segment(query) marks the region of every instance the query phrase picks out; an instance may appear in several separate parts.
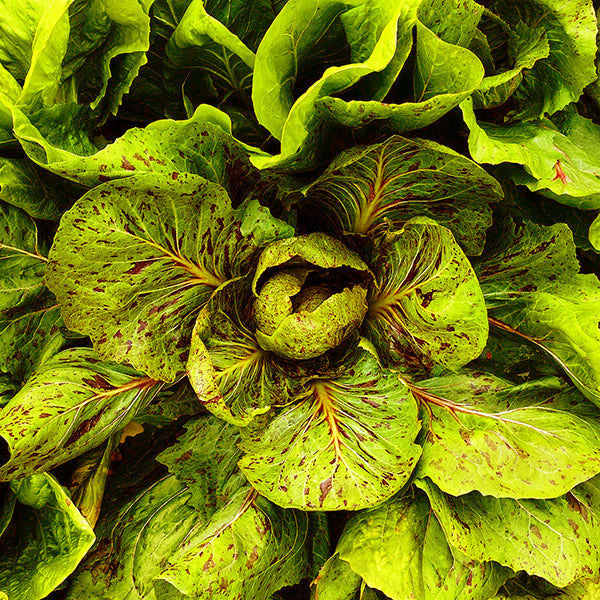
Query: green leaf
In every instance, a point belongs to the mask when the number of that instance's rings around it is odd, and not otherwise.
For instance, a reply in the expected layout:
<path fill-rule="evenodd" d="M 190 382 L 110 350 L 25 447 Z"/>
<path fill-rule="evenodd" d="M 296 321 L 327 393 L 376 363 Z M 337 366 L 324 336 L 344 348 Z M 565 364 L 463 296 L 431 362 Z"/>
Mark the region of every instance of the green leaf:
<path fill-rule="evenodd" d="M 435 516 L 431 514 L 431 509 L 424 494 L 418 493 L 390 500 L 376 508 L 360 512 L 349 521 L 344 530 L 337 547 L 339 558 L 349 564 L 354 572 L 360 575 L 369 587 L 383 591 L 385 595 L 397 600 L 488 600 L 508 578 L 511 571 L 495 563 L 470 560 L 455 549 L 450 547 Z"/>
<path fill-rule="evenodd" d="M 253 156 L 253 163 L 261 168 L 297 161 L 297 168 L 312 166 L 318 152 L 319 108 L 319 99 L 341 93 L 355 85 L 369 91 L 369 99 L 382 100 L 409 54 L 412 43 L 412 30 L 415 23 L 418 0 L 412 0 L 399 6 L 379 1 L 355 5 L 339 0 L 320 0 L 316 3 L 308 0 L 291 0 L 283 8 L 263 38 L 257 51 L 253 81 L 252 97 L 257 118 L 281 143 L 281 154 L 273 157 Z M 392 77 L 380 73 L 389 66 L 392 70 Z M 370 84 L 361 81 L 368 77 L 374 77 Z M 304 92 L 296 99 L 298 87 Z"/>
<path fill-rule="evenodd" d="M 44 285 L 44 276 L 47 260 L 44 255 L 47 251 L 46 246 L 39 240 L 37 227 L 33 219 L 20 209 L 0 203 L 0 259 L 2 266 L 0 277 L 0 371 L 8 372 L 15 381 L 25 380 L 34 369 L 63 346 L 64 338 L 60 330 L 62 322 L 57 301 Z"/>
<path fill-rule="evenodd" d="M 185 379 L 178 384 L 164 389 L 145 407 L 136 413 L 136 422 L 145 425 L 149 425 L 161 428 L 171 424 L 179 419 L 183 417 L 188 417 L 197 415 L 202 412 L 202 405 L 187 379 Z"/>
<path fill-rule="evenodd" d="M 491 256 L 475 267 L 488 308 L 492 325 L 540 349 L 559 365 L 587 398 L 600 405 L 600 282 L 594 274 L 580 274 L 571 232 L 565 224 L 544 227 L 529 223 L 515 231 L 506 231 L 496 239 L 502 239 L 500 247 L 490 252 Z"/>
<path fill-rule="evenodd" d="M 227 505 L 215 514 L 206 528 L 184 543 L 180 556 L 163 571 L 154 583 L 157 600 L 172 600 L 199 597 L 201 593 L 213 597 L 217 593 L 225 594 L 229 598 L 239 597 L 259 600 L 268 599 L 272 593 L 285 586 L 297 583 L 306 576 L 310 560 L 308 540 L 310 514 L 282 509 L 257 496 L 253 490 L 246 488 L 240 490 Z"/>
<path fill-rule="evenodd" d="M 246 454 L 239 463 L 241 469 L 255 489 L 279 505 L 312 510 L 354 510 L 378 504 L 398 491 L 407 481 L 420 454 L 420 447 L 413 443 L 419 429 L 416 403 L 408 390 L 392 372 L 381 368 L 376 359 L 370 352 L 359 348 L 356 355 L 345 360 L 346 373 L 336 377 L 312 379 L 289 405 L 274 416 L 262 430 L 244 432 L 242 448 Z"/>
<path fill-rule="evenodd" d="M 519 104 L 518 117 L 523 120 L 535 119 L 562 109 L 568 104 L 579 99 L 584 87 L 596 79 L 595 61 L 597 25 L 593 5 L 585 0 L 538 0 L 530 1 L 496 0 L 492 5 L 493 10 L 508 23 L 516 29 L 520 20 L 531 27 L 543 27 L 547 33 L 550 50 L 550 57 L 537 61 L 528 71 L 515 94 Z"/>
<path fill-rule="evenodd" d="M 413 393 L 426 404 L 428 416 L 423 452 L 418 468 L 418 477 L 428 477 L 446 493 L 460 495 L 476 490 L 485 495 L 515 498 L 554 498 L 566 493 L 575 486 L 600 472 L 600 412 L 584 400 L 576 390 L 562 387 L 556 377 L 515 385 L 489 375 L 474 372 L 434 378 L 419 383 Z"/>
<path fill-rule="evenodd" d="M 493 108 L 502 105 L 515 91 L 523 80 L 525 73 L 535 65 L 538 60 L 543 59 L 549 56 L 550 50 L 546 30 L 540 26 L 529 26 L 521 21 L 516 24 L 514 32 L 512 30 L 508 41 L 509 45 L 508 52 L 512 61 L 512 67 L 485 77 L 476 91 L 473 95 L 474 106 L 478 109 L 487 108 Z"/>
<path fill-rule="evenodd" d="M 589 238 L 590 242 L 596 251 L 600 252 L 600 216 L 599 214 L 591 225 L 589 229 Z"/>
<path fill-rule="evenodd" d="M 600 549 L 598 542 L 600 522 L 594 514 L 571 493 L 551 500 L 528 500 L 498 499 L 475 492 L 457 497 L 448 496 L 426 480 L 417 480 L 417 485 L 427 493 L 434 513 L 440 524 L 450 546 L 456 548 L 472 559 L 480 561 L 495 561 L 516 571 L 523 569 L 532 575 L 537 575 L 560 587 L 572 583 L 580 577 L 596 573 L 600 565 Z"/>
<path fill-rule="evenodd" d="M 182 83 L 189 79 L 207 77 L 210 85 L 203 86 L 198 95 L 206 95 L 211 92 L 221 98 L 226 97 L 231 101 L 250 107 L 251 85 L 255 54 L 227 25 L 213 16 L 202 0 L 194 0 L 190 4 L 168 41 L 165 50 L 165 74 L 167 87 L 181 90 Z M 271 10 L 270 2 L 261 7 L 255 2 L 238 3 L 228 8 L 234 12 L 236 21 L 246 21 L 246 28 L 251 23 L 260 24 L 265 9 Z"/>
<path fill-rule="evenodd" d="M 338 552 L 327 560 L 321 569 L 316 579 L 312 582 L 311 595 L 311 600 L 355 600 L 356 596 L 361 584 L 361 577 L 351 569 L 348 563 L 340 558 Z"/>
<path fill-rule="evenodd" d="M 43 364 L 12 399 L 0 410 L 0 434 L 8 448 L 9 455 L 0 467 L 0 480 L 16 479 L 35 472 L 48 470 L 97 446 L 132 419 L 136 410 L 148 402 L 153 392 L 157 391 L 157 382 L 141 375 L 128 368 L 100 363 L 91 349 L 77 348 L 63 351 Z"/>
<path fill-rule="evenodd" d="M 297 208 L 303 218 L 314 218 L 317 213 L 322 228 L 336 235 L 339 231 L 376 234 L 388 229 L 390 220 L 395 226 L 405 223 L 415 216 L 427 216 L 450 229 L 467 254 L 481 254 L 486 230 L 491 222 L 490 202 L 498 201 L 502 195 L 499 184 L 477 165 L 447 148 L 431 141 L 406 139 L 399 136 L 394 136 L 380 144 L 352 148 L 339 154 L 323 174 L 303 190 L 306 198 Z"/>
<path fill-rule="evenodd" d="M 286 404 L 300 385 L 290 378 L 274 355 L 262 349 L 245 323 L 250 320 L 249 314 L 244 314 L 244 307 L 251 307 L 249 290 L 236 282 L 218 290 L 193 329 L 187 372 L 191 384 L 204 406 L 219 418 L 240 426 L 247 425 L 260 415 L 269 411 L 272 406 Z"/>
<path fill-rule="evenodd" d="M 122 182 L 110 182 L 89 192 L 63 217 L 51 251 L 47 282 L 59 299 L 65 321 L 72 329 L 91 336 L 101 358 L 127 362 L 157 379 L 173 381 L 183 372 L 187 358 L 192 328 L 197 314 L 217 288 L 226 282 L 245 273 L 250 265 L 255 251 L 262 245 L 288 232 L 290 227 L 275 219 L 255 201 L 234 211 L 224 189 L 197 176 L 183 174 L 176 177 L 146 174 L 132 177 Z"/>
<path fill-rule="evenodd" d="M 453 369 L 461 367 L 478 356 L 485 345 L 488 333 L 487 314 L 481 289 L 471 265 L 449 230 L 428 219 L 417 217 L 406 223 L 402 229 L 389 232 L 376 239 L 371 255 L 375 270 L 376 284 L 369 297 L 369 310 L 365 323 L 366 336 L 373 342 L 383 356 L 395 363 L 401 363 L 407 350 L 415 349 L 427 358 Z"/>
<path fill-rule="evenodd" d="M 469 151 L 476 162 L 492 164 L 511 163 L 522 165 L 523 169 L 511 166 L 507 173 L 518 183 L 526 185 L 530 190 L 539 192 L 563 204 L 584 209 L 600 208 L 600 179 L 598 175 L 600 164 L 598 157 L 600 150 L 600 128 L 590 120 L 573 113 L 555 117 L 556 124 L 548 119 L 526 123 L 516 122 L 500 125 L 478 121 L 473 111 L 471 98 L 460 104 L 464 119 L 469 129 Z"/>
<path fill-rule="evenodd" d="M 32 217 L 37 219 L 58 220 L 63 212 L 70 206 L 75 189 L 63 180 L 33 165 L 26 159 L 8 159 L 0 157 L 0 200 L 23 210 Z"/>
<path fill-rule="evenodd" d="M 331 119 L 347 127 L 363 127 L 376 121 L 378 125 L 385 126 L 395 133 L 404 133 L 425 127 L 436 121 L 476 90 L 484 75 L 483 67 L 478 59 L 470 50 L 443 41 L 421 23 L 417 22 L 416 50 L 412 86 L 412 95 L 409 101 L 380 102 L 373 100 L 354 100 L 348 101 L 333 97 L 326 97 L 318 102 L 318 108 Z"/>
<path fill-rule="evenodd" d="M 183 484 L 188 487 L 191 495 L 187 502 L 191 506 L 201 509 L 205 506 L 208 498 L 214 499 L 214 509 L 221 509 L 245 483 L 245 479 L 238 469 L 237 463 L 242 454 L 237 445 L 240 437 L 239 431 L 236 427 L 210 415 L 200 417 L 186 424 L 186 433 L 178 438 L 177 442 L 157 456 L 157 461 L 167 466 L 170 472 Z"/>
<path fill-rule="evenodd" d="M 468 47 L 474 35 L 484 9 L 473 0 L 422 0 L 418 9 L 418 19 L 433 33 L 447 43 L 464 47 Z"/>
<path fill-rule="evenodd" d="M 0 539 L 0 589 L 12 600 L 40 600 L 48 595 L 72 573 L 94 542 L 94 533 L 84 518 L 77 510 L 61 486 L 47 473 L 25 478 L 11 484 L 12 492 L 18 501 L 10 527 Z"/>

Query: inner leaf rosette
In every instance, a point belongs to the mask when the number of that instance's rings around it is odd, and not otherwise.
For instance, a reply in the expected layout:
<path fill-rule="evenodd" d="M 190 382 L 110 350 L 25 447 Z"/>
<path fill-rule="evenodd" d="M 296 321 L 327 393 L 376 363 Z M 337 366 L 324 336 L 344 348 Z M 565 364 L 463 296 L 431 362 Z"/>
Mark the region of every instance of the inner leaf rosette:
<path fill-rule="evenodd" d="M 314 233 L 309 235 L 281 240 L 270 245 L 261 254 L 253 282 L 253 291 L 257 298 L 254 303 L 254 317 L 257 325 L 256 338 L 262 348 L 284 358 L 302 360 L 314 358 L 337 346 L 360 326 L 367 311 L 367 282 L 369 274 L 367 265 L 340 241 L 321 233 Z"/>

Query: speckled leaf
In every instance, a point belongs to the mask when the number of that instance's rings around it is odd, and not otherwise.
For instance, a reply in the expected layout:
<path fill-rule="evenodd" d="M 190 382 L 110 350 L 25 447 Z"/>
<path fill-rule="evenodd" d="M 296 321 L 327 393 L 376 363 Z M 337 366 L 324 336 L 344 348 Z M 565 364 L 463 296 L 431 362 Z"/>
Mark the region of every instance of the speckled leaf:
<path fill-rule="evenodd" d="M 56 174 L 90 187 L 112 179 L 128 177 L 135 173 L 164 173 L 174 177 L 186 173 L 196 174 L 225 187 L 236 204 L 245 198 L 249 186 L 260 176 L 251 165 L 248 156 L 252 152 L 261 152 L 236 141 L 231 134 L 231 120 L 225 113 L 209 105 L 201 105 L 189 120 L 157 120 L 143 128 L 130 128 L 124 135 L 97 152 L 80 155 L 64 150 L 52 143 L 36 128 L 25 114 L 14 108 L 15 131 L 24 149 L 32 160 Z"/>
<path fill-rule="evenodd" d="M 417 480 L 417 485 L 425 490 L 430 500 L 433 512 L 439 521 L 450 546 L 456 548 L 474 560 L 485 561 L 493 560 L 516 571 L 523 569 L 530 574 L 539 576 L 560 587 L 572 583 L 580 577 L 595 574 L 600 566 L 600 520 L 571 493 L 551 500 L 527 500 L 499 499 L 473 492 L 459 497 L 453 497 L 445 494 L 427 480 Z"/>
<path fill-rule="evenodd" d="M 393 136 L 381 144 L 352 148 L 338 155 L 322 176 L 304 189 L 306 198 L 298 207 L 300 213 L 309 217 L 317 215 L 322 227 L 336 235 L 341 231 L 363 233 L 385 230 L 389 220 L 395 225 L 404 223 L 416 216 L 428 216 L 451 230 L 467 254 L 480 254 L 485 240 L 485 232 L 491 222 L 490 202 L 499 201 L 501 194 L 500 185 L 476 164 L 445 147 L 430 141 L 409 139 Z"/>
<path fill-rule="evenodd" d="M 576 485 L 600 473 L 600 411 L 585 401 L 576 389 L 562 387 L 558 378 L 548 378 L 519 385 L 515 385 L 493 376 L 480 373 L 464 373 L 420 382 L 413 393 L 427 405 L 428 418 L 424 428 L 427 433 L 418 470 L 419 477 L 427 476 L 445 492 L 456 496 L 476 490 L 485 495 L 515 498 L 554 498 L 566 493 Z"/>
<path fill-rule="evenodd" d="M 219 596 L 225 599 L 266 600 L 278 589 L 298 582 L 306 576 L 310 567 L 309 524 L 311 518 L 308 513 L 282 509 L 261 498 L 251 488 L 240 489 L 231 501 L 214 515 L 205 529 L 189 537 L 182 546 L 177 560 L 171 560 L 169 565 L 157 578 L 154 585 L 157 600 L 179 600 L 203 597 L 211 598 Z"/>
<path fill-rule="evenodd" d="M 510 577 L 511 571 L 495 563 L 470 560 L 455 549 L 450 548 L 435 516 L 431 514 L 430 507 L 424 494 L 417 493 L 393 499 L 376 508 L 360 512 L 349 521 L 344 530 L 337 547 L 340 559 L 347 562 L 356 573 L 371 587 L 382 591 L 393 600 L 487 600 Z"/>
<path fill-rule="evenodd" d="M 255 489 L 279 505 L 312 510 L 354 510 L 378 504 L 398 491 L 408 479 L 422 450 L 413 442 L 419 430 L 415 400 L 406 386 L 399 382 L 396 374 L 382 368 L 370 352 L 359 348 L 355 355 L 346 359 L 346 372 L 338 377 L 315 379 L 307 383 L 294 402 L 274 416 L 263 430 L 247 434 L 241 446 L 245 453 L 239 466 Z"/>
<path fill-rule="evenodd" d="M 16 479 L 35 472 L 48 470 L 81 454 L 98 445 L 133 418 L 136 410 L 144 405 L 158 389 L 157 382 L 128 368 L 99 362 L 92 350 L 83 347 L 64 351 L 44 363 L 13 398 L 0 410 L 0 435 L 7 446 L 8 456 L 0 467 L 0 480 Z"/>
<path fill-rule="evenodd" d="M 9 528 L 0 539 L 0 589 L 12 600 L 40 600 L 46 597 L 73 572 L 93 543 L 95 538 L 93 530 L 75 507 L 64 490 L 53 477 L 46 473 L 25 478 L 11 484 L 12 491 L 18 502 Z"/>
<path fill-rule="evenodd" d="M 473 0 L 422 0 L 418 9 L 418 19 L 441 39 L 450 44 L 454 44 L 459 46 L 468 47 L 483 13 L 483 7 Z"/>
<path fill-rule="evenodd" d="M 45 245 L 39 242 L 36 223 L 26 213 L 15 207 L 0 203 L 0 370 L 11 374 L 15 380 L 24 380 L 42 360 L 60 349 L 64 342 L 60 329 L 62 322 L 57 301 L 44 285 L 44 276 L 47 260 L 44 255 L 47 251 Z"/>
<path fill-rule="evenodd" d="M 110 182 L 89 192 L 63 218 L 50 254 L 47 282 L 60 300 L 64 321 L 74 330 L 90 335 L 100 356 L 105 359 L 126 362 L 158 379 L 172 381 L 184 371 L 192 329 L 197 314 L 217 288 L 227 281 L 246 273 L 257 247 L 291 230 L 288 226 L 270 217 L 269 213 L 255 202 L 234 211 L 224 188 L 193 175 L 181 175 L 175 178 L 145 174 L 120 182 Z"/>
<path fill-rule="evenodd" d="M 203 412 L 203 406 L 186 378 L 179 383 L 162 390 L 149 404 L 136 413 L 136 422 L 145 425 L 147 424 L 156 427 L 164 427 L 174 422 L 183 417 L 191 417 Z"/>
<path fill-rule="evenodd" d="M 238 470 L 237 463 L 242 454 L 237 445 L 240 437 L 239 431 L 236 427 L 210 415 L 198 418 L 186 424 L 186 433 L 178 438 L 177 442 L 159 455 L 156 459 L 167 466 L 169 470 L 180 482 L 188 487 L 191 494 L 187 504 L 200 508 L 206 505 L 207 498 L 213 499 L 215 509 L 221 508 L 245 483 L 245 479 Z"/>
<path fill-rule="evenodd" d="M 376 239 L 370 259 L 374 266 L 376 282 L 368 300 L 369 310 L 364 325 L 366 334 L 385 357 L 395 363 L 402 363 L 407 346 L 423 354 L 429 359 L 453 369 L 461 367 L 478 356 L 486 343 L 488 331 L 487 315 L 483 296 L 471 264 L 449 230 L 428 219 L 417 217 L 409 221 L 402 229 L 388 232 Z"/>
<path fill-rule="evenodd" d="M 519 103 L 518 116 L 524 120 L 531 120 L 560 110 L 570 103 L 578 100 L 585 86 L 594 81 L 597 77 L 595 67 L 597 25 L 593 5 L 586 0 L 537 0 L 533 1 L 497 0 L 492 2 L 490 7 L 514 28 L 521 21 L 530 26 L 542 26 L 547 32 L 550 50 L 548 58 L 537 61 L 527 73 L 514 96 Z"/>
<path fill-rule="evenodd" d="M 251 322 L 249 310 L 252 298 L 244 282 L 234 282 L 217 291 L 198 321 L 193 331 L 187 370 L 188 377 L 202 404 L 219 418 L 240 426 L 247 425 L 260 415 L 269 411 L 271 407 L 287 403 L 299 384 L 289 377 L 273 354 L 265 351 L 259 346 L 254 336 L 245 323 Z"/>
<path fill-rule="evenodd" d="M 539 226 L 530 223 L 516 230 L 506 230 L 489 258 L 475 266 L 488 308 L 493 326 L 539 348 L 558 364 L 587 398 L 600 406 L 600 282 L 594 274 L 580 274 L 571 232 L 566 224 L 557 224 L 550 227 Z"/>

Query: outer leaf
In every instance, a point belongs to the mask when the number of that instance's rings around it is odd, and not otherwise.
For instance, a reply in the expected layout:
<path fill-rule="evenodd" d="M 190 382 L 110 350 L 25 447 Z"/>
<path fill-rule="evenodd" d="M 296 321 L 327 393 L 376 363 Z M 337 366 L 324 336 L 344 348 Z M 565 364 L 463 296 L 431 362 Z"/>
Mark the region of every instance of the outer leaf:
<path fill-rule="evenodd" d="M 539 118 L 547 113 L 551 114 L 563 108 L 571 102 L 578 100 L 584 87 L 596 79 L 595 66 L 597 24 L 592 4 L 584 0 L 536 0 L 532 2 L 505 0 L 496 0 L 492 5 L 493 9 L 510 24 L 515 26 L 521 21 L 531 26 L 542 26 L 547 31 L 550 50 L 549 57 L 535 63 L 528 73 L 516 94 L 520 104 L 519 117 L 524 120 Z"/>
<path fill-rule="evenodd" d="M 0 467 L 0 480 L 16 479 L 38 471 L 48 470 L 73 458 L 98 445 L 133 418 L 135 411 L 149 401 L 149 396 L 156 387 L 156 382 L 127 368 L 100 363 L 90 349 L 79 348 L 64 351 L 49 360 L 30 378 L 22 389 L 0 410 L 0 435 L 8 446 L 9 456 Z"/>
<path fill-rule="evenodd" d="M 240 435 L 237 428 L 212 416 L 202 416 L 186 425 L 187 432 L 179 438 L 177 442 L 159 455 L 156 459 L 167 466 L 169 470 L 180 482 L 188 487 L 191 494 L 187 504 L 200 509 L 205 506 L 208 498 L 212 499 L 215 511 L 226 504 L 231 498 L 245 483 L 245 479 L 236 466 L 242 454 L 237 445 Z"/>
<path fill-rule="evenodd" d="M 418 17 L 420 22 L 445 42 L 464 47 L 468 47 L 475 32 L 484 8 L 472 0 L 422 0 L 418 9 Z"/>
<path fill-rule="evenodd" d="M 469 150 L 473 158 L 480 163 L 500 164 L 506 162 L 522 165 L 526 171 L 514 169 L 508 171 L 515 181 L 567 205 L 585 209 L 600 208 L 600 186 L 598 153 L 600 149 L 600 128 L 591 121 L 575 114 L 567 116 L 561 121 L 555 118 L 560 128 L 548 119 L 528 123 L 517 122 L 501 125 L 477 121 L 472 108 L 472 99 L 467 99 L 461 105 L 464 120 L 469 128 Z"/>
<path fill-rule="evenodd" d="M 254 434 L 248 433 L 241 447 L 247 453 L 238 464 L 254 488 L 279 505 L 314 510 L 353 510 L 375 505 L 390 497 L 405 484 L 420 454 L 420 448 L 413 443 L 419 429 L 414 399 L 395 374 L 380 367 L 375 357 L 368 351 L 359 349 L 355 357 L 346 360 L 346 372 L 339 377 L 314 379 L 307 384 L 303 393 L 298 395 L 295 403 L 284 409 L 269 422 L 265 429 Z"/>
<path fill-rule="evenodd" d="M 44 286 L 44 274 L 47 260 L 44 255 L 47 249 L 39 243 L 37 227 L 33 220 L 20 209 L 0 203 L 0 263 L 2 268 L 0 274 L 0 371 L 9 372 L 15 381 L 24 380 L 37 365 L 62 347 L 64 339 L 59 329 L 62 325 L 59 308 L 55 298 Z"/>
<path fill-rule="evenodd" d="M 93 543 L 95 538 L 93 531 L 72 503 L 62 487 L 48 473 L 29 477 L 13 483 L 11 486 L 18 502 L 11 527 L 0 539 L 0 589 L 12 600 L 40 600 L 49 594 L 72 573 Z"/>
<path fill-rule="evenodd" d="M 436 517 L 431 514 L 429 504 L 423 494 L 417 494 L 414 498 L 407 495 L 390 500 L 379 507 L 358 513 L 346 526 L 337 547 L 340 559 L 349 563 L 353 571 L 359 574 L 370 587 L 378 589 L 394 600 L 487 600 L 508 578 L 511 571 L 493 563 L 470 560 L 448 545 Z"/>
<path fill-rule="evenodd" d="M 430 141 L 407 139 L 394 135 L 382 144 L 352 148 L 339 154 L 322 176 L 303 190 L 307 198 L 299 207 L 302 214 L 310 218 L 318 211 L 319 221 L 327 231 L 336 232 L 377 233 L 388 228 L 387 222 L 391 221 L 394 225 L 405 223 L 415 216 L 427 216 L 449 228 L 468 254 L 478 254 L 482 251 L 485 232 L 491 221 L 489 203 L 499 200 L 501 193 L 498 183 L 475 164 L 447 148 Z"/>
<path fill-rule="evenodd" d="M 156 600 L 195 598 L 203 594 L 214 596 L 218 591 L 230 598 L 265 599 L 282 587 L 298 582 L 305 575 L 307 559 L 308 514 L 295 511 L 285 511 L 256 496 L 255 492 L 247 488 L 240 491 L 229 504 L 215 514 L 207 528 L 186 542 L 177 561 L 172 561 L 155 582 Z"/>
<path fill-rule="evenodd" d="M 600 549 L 597 541 L 600 525 L 599 519 L 570 493 L 552 500 L 525 500 L 497 499 L 490 496 L 482 496 L 476 492 L 455 498 L 444 494 L 434 485 L 424 480 L 418 480 L 417 486 L 425 490 L 430 500 L 433 512 L 439 521 L 449 543 L 471 558 L 478 561 L 494 560 L 517 571 L 523 569 L 530 574 L 539 576 L 560 587 L 572 583 L 581 576 L 586 576 L 598 571 L 600 560 Z"/>
<path fill-rule="evenodd" d="M 553 377 L 516 386 L 490 375 L 473 373 L 434 378 L 420 383 L 414 393 L 427 404 L 429 415 L 426 438 L 418 471 L 420 477 L 427 476 L 445 492 L 455 495 L 461 495 L 476 490 L 485 495 L 515 498 L 553 498 L 565 494 L 575 486 L 600 472 L 600 413 L 582 399 L 577 391 L 562 388 L 558 380 Z"/>
<path fill-rule="evenodd" d="M 580 275 L 571 233 L 566 225 L 562 224 L 546 227 L 527 224 L 516 232 L 504 232 L 505 247 L 498 248 L 490 258 L 478 265 L 476 269 L 493 323 L 499 328 L 537 347 L 558 363 L 584 395 L 597 404 L 600 403 L 600 326 L 600 283 L 594 274 Z"/>
<path fill-rule="evenodd" d="M 369 310 L 365 323 L 366 334 L 385 357 L 397 363 L 402 362 L 406 346 L 413 347 L 430 359 L 451 368 L 458 368 L 480 355 L 487 339 L 488 326 L 484 299 L 473 269 L 449 230 L 428 219 L 414 218 L 398 231 L 389 232 L 376 240 L 371 259 L 375 267 L 376 284 L 369 299 Z"/>
<path fill-rule="evenodd" d="M 231 210 L 229 199 L 223 188 L 192 175 L 175 177 L 153 176 L 147 174 L 120 182 L 108 183 L 87 193 L 63 219 L 51 252 L 47 282 L 60 299 L 64 318 L 71 328 L 91 336 L 101 356 L 118 361 L 125 361 L 159 379 L 172 382 L 184 369 L 194 320 L 215 289 L 227 281 L 246 272 L 257 248 L 289 231 L 289 227 L 274 219 L 256 201 L 236 211 Z M 175 180 L 178 197 L 172 194 Z"/>
<path fill-rule="evenodd" d="M 99 151 L 88 149 L 80 151 L 81 156 L 65 150 L 55 144 L 38 129 L 27 116 L 17 109 L 13 109 L 15 121 L 15 132 L 21 144 L 32 160 L 59 175 L 91 187 L 112 179 L 129 177 L 136 172 L 146 173 L 155 172 L 178 175 L 195 173 L 226 188 L 233 199 L 238 203 L 245 199 L 248 189 L 258 177 L 256 170 L 249 164 L 248 153 L 261 151 L 244 145 L 231 137 L 231 120 L 225 113 L 213 107 L 205 105 L 199 107 L 190 119 L 182 121 L 163 120 L 155 121 L 143 129 L 131 128 L 121 137 Z"/>

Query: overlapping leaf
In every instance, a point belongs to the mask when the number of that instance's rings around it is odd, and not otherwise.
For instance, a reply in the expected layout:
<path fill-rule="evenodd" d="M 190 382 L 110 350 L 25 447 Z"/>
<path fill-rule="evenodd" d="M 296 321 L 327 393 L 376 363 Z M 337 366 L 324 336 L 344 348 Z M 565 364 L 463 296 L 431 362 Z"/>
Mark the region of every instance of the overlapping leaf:
<path fill-rule="evenodd" d="M 47 282 L 60 300 L 64 318 L 71 328 L 91 336 L 101 357 L 126 362 L 158 379 L 172 381 L 184 370 L 193 325 L 198 312 L 218 287 L 233 278 L 245 273 L 258 247 L 290 231 L 288 226 L 274 219 L 256 201 L 234 212 L 224 189 L 197 176 L 183 175 L 176 178 L 147 174 L 120 182 L 108 183 L 87 193 L 63 219 L 51 251 Z M 178 196 L 172 194 L 172 185 L 176 179 Z"/>
<path fill-rule="evenodd" d="M 247 433 L 241 444 L 245 454 L 238 464 L 255 489 L 279 505 L 314 510 L 352 510 L 375 505 L 388 498 L 401 488 L 408 479 L 421 452 L 420 447 L 413 443 L 419 429 L 416 403 L 407 387 L 400 383 L 395 373 L 382 369 L 371 352 L 359 348 L 355 356 L 347 360 L 345 372 L 342 376 L 315 379 L 307 383 L 292 403 L 274 416 L 263 429 Z"/>
<path fill-rule="evenodd" d="M 99 362 L 92 350 L 83 348 L 64 351 L 44 363 L 10 401 L 0 410 L 0 436 L 9 456 L 4 456 L 0 468 L 0 480 L 16 479 L 35 472 L 46 471 L 99 445 L 113 433 L 126 425 L 133 417 L 136 411 L 149 401 L 152 393 L 158 389 L 157 382 L 128 368 Z"/>
<path fill-rule="evenodd" d="M 369 299 L 369 312 L 365 321 L 366 333 L 382 354 L 397 363 L 402 363 L 407 348 L 415 348 L 429 359 L 452 368 L 458 368 L 478 356 L 485 345 L 488 330 L 486 309 L 482 293 L 470 263 L 449 230 L 428 219 L 414 217 L 400 230 L 389 232 L 378 238 L 371 253 L 375 271 L 376 283 Z"/>
<path fill-rule="evenodd" d="M 600 565 L 600 553 L 599 538 L 600 520 L 580 501 L 572 493 L 550 500 L 528 500 L 498 499 L 475 492 L 457 497 L 446 495 L 433 484 L 424 480 L 418 480 L 418 486 L 426 491 L 430 501 L 432 510 L 438 520 L 450 546 L 456 548 L 473 560 L 484 561 L 495 561 L 516 571 L 523 569 L 533 575 L 543 577 L 553 584 L 562 587 L 574 582 L 580 577 L 594 574 Z"/>
<path fill-rule="evenodd" d="M 446 492 L 457 496 L 476 490 L 485 495 L 515 498 L 554 498 L 565 494 L 575 486 L 600 472 L 600 412 L 586 402 L 576 390 L 562 387 L 556 377 L 515 385 L 481 372 L 434 378 L 420 383 L 414 393 L 426 403 L 428 415 L 423 453 L 418 470 L 420 476 L 427 476 Z"/>
<path fill-rule="evenodd" d="M 475 267 L 494 326 L 534 345 L 553 359 L 565 372 L 586 397 L 598 404 L 600 400 L 600 326 L 600 283 L 594 274 L 580 274 L 571 233 L 566 225 L 560 223 L 550 227 L 527 224 L 517 230 L 507 228 L 496 240 L 503 240 L 489 258 Z"/>
<path fill-rule="evenodd" d="M 62 323 L 59 306 L 55 298 L 44 285 L 44 276 L 47 260 L 45 256 L 47 249 L 44 243 L 39 240 L 37 227 L 34 221 L 20 209 L 0 203 L 0 370 L 9 373 L 15 381 L 24 380 L 39 363 L 60 349 L 64 342 L 64 338 L 60 330 Z"/>
<path fill-rule="evenodd" d="M 40 600 L 46 597 L 73 572 L 95 540 L 94 533 L 88 523 L 75 507 L 65 491 L 53 477 L 47 474 L 32 475 L 13 483 L 9 494 L 18 501 L 9 527 L 0 538 L 0 591 L 6 593 L 11 600 Z"/>
<path fill-rule="evenodd" d="M 431 514 L 430 506 L 423 494 L 417 493 L 393 499 L 376 508 L 364 511 L 354 516 L 345 528 L 336 550 L 341 560 L 349 563 L 353 572 L 358 574 L 371 587 L 382 591 L 394 600 L 488 600 L 511 574 L 510 570 L 491 562 L 481 562 L 467 558 L 454 548 L 449 547 L 436 516 Z"/>
<path fill-rule="evenodd" d="M 485 232 L 491 222 L 490 203 L 499 200 L 501 193 L 498 183 L 473 162 L 436 143 L 393 136 L 383 143 L 350 149 L 337 156 L 323 175 L 303 190 L 306 198 L 299 207 L 302 215 L 314 219 L 317 214 L 321 228 L 334 232 L 379 233 L 387 227 L 387 220 L 397 225 L 404 223 L 416 216 L 427 216 L 450 229 L 467 254 L 480 254 L 483 247 Z"/>

